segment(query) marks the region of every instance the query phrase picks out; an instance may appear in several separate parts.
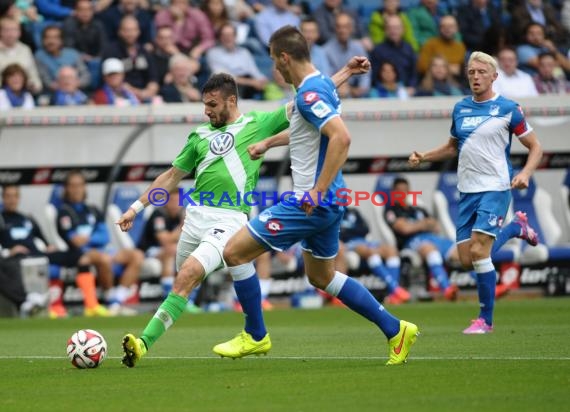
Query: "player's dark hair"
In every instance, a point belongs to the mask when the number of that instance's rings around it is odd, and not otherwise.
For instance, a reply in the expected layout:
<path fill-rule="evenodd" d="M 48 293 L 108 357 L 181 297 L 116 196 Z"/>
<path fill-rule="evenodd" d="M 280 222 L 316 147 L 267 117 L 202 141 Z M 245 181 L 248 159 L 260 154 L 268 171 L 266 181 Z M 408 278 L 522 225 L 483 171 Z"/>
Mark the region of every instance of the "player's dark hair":
<path fill-rule="evenodd" d="M 224 99 L 226 99 L 233 95 L 235 96 L 237 101 L 238 96 L 238 92 L 237 85 L 234 78 L 230 74 L 224 73 L 216 73 L 211 76 L 204 85 L 202 89 L 202 94 L 209 93 L 216 91 L 220 91 Z"/>
<path fill-rule="evenodd" d="M 287 54 L 297 61 L 310 61 L 310 51 L 306 40 L 301 33 L 295 26 L 287 25 L 273 33 L 269 41 L 270 48 L 272 49 L 274 55 L 278 56 L 283 52 Z"/>
<path fill-rule="evenodd" d="M 393 182 L 392 187 L 392 189 L 396 188 L 397 185 L 401 184 L 405 184 L 409 186 L 409 182 L 406 178 L 402 177 L 396 177 Z"/>

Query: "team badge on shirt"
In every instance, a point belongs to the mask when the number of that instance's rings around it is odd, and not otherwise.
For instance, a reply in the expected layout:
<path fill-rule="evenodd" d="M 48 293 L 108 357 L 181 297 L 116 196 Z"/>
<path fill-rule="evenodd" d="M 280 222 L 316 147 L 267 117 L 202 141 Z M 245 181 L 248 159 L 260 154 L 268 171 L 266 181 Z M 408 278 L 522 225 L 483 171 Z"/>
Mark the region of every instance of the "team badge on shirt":
<path fill-rule="evenodd" d="M 226 153 L 231 150 L 234 146 L 234 142 L 235 140 L 233 134 L 228 132 L 224 132 L 217 135 L 211 140 L 210 145 L 210 151 L 217 155 L 222 155 Z"/>
<path fill-rule="evenodd" d="M 60 223 L 61 227 L 65 230 L 67 230 L 71 229 L 72 223 L 71 218 L 68 216 L 62 216 L 60 219 Z"/>
<path fill-rule="evenodd" d="M 490 106 L 489 115 L 493 116 L 497 116 L 499 113 L 499 106 L 497 105 L 492 105 Z"/>
<path fill-rule="evenodd" d="M 323 118 L 327 115 L 332 111 L 330 107 L 325 103 L 324 102 L 319 100 L 311 106 L 310 105 L 310 109 L 313 113 L 313 114 L 319 118 Z"/>

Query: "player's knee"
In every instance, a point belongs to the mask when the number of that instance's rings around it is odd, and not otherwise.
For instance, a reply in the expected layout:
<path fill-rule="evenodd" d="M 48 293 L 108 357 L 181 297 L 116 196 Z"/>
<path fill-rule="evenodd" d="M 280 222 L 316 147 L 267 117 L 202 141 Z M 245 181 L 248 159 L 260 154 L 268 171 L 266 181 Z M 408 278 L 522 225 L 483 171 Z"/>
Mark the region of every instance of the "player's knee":
<path fill-rule="evenodd" d="M 237 254 L 232 242 L 228 242 L 224 249 L 223 254 L 223 258 L 227 266 L 231 267 L 236 266 L 247 263 L 249 262 L 246 259 L 242 258 Z"/>
<path fill-rule="evenodd" d="M 472 267 L 472 260 L 471 256 L 460 255 L 459 258 L 462 268 L 466 270 L 470 270 Z"/>
<path fill-rule="evenodd" d="M 478 242 L 472 242 L 471 246 L 470 247 L 470 254 L 471 262 L 483 259 L 489 257 L 486 249 L 482 243 Z"/>
<path fill-rule="evenodd" d="M 144 258 L 144 253 L 139 249 L 133 249 L 132 251 L 131 249 L 131 254 L 129 257 L 131 261 L 138 265 L 142 265 L 143 262 L 145 257 Z"/>

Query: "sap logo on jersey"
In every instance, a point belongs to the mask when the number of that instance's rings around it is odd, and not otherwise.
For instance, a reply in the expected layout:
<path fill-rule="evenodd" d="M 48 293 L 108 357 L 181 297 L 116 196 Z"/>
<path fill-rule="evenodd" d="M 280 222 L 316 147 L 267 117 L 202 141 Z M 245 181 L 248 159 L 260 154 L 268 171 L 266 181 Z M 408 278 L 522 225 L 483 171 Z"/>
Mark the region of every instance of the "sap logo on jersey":
<path fill-rule="evenodd" d="M 313 113 L 319 118 L 323 118 L 330 113 L 331 113 L 331 109 L 327 104 L 322 101 L 317 101 L 319 102 L 314 103 L 310 108 Z"/>
<path fill-rule="evenodd" d="M 474 116 L 472 117 L 465 117 L 462 122 L 461 129 L 470 129 L 475 128 L 484 121 L 484 117 L 482 116 Z"/>
<path fill-rule="evenodd" d="M 224 132 L 217 135 L 211 140 L 210 145 L 210 151 L 217 155 L 222 155 L 226 153 L 233 148 L 234 144 L 234 135 L 228 132 Z"/>

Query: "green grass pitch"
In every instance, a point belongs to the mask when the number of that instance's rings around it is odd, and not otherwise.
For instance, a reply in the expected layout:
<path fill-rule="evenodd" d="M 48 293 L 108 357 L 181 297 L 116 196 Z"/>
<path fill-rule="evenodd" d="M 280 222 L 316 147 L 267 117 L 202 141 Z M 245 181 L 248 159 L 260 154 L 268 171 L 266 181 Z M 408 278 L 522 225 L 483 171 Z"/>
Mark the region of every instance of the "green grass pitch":
<path fill-rule="evenodd" d="M 373 325 L 346 309 L 328 308 L 317 310 L 279 310 L 265 314 L 274 348 L 267 357 L 236 360 L 218 358 L 211 351 L 212 346 L 233 336 L 242 326 L 242 315 L 233 313 L 186 315 L 154 346 L 148 356 L 133 370 L 120 366 L 120 340 L 125 331 L 139 333 L 151 314 L 130 318 L 95 319 L 81 318 L 53 321 L 42 319 L 0 321 L 0 411 L 267 411 L 570 411 L 570 298 L 518 301 L 499 301 L 496 307 L 495 334 L 480 336 L 462 336 L 461 331 L 476 313 L 475 302 L 415 304 L 389 308 L 395 315 L 419 324 L 421 333 L 406 366 L 384 367 L 388 350 L 383 336 Z M 65 356 L 67 338 L 79 328 L 92 328 L 104 334 L 109 347 L 109 355 L 100 368 L 92 370 L 74 369 Z"/>

